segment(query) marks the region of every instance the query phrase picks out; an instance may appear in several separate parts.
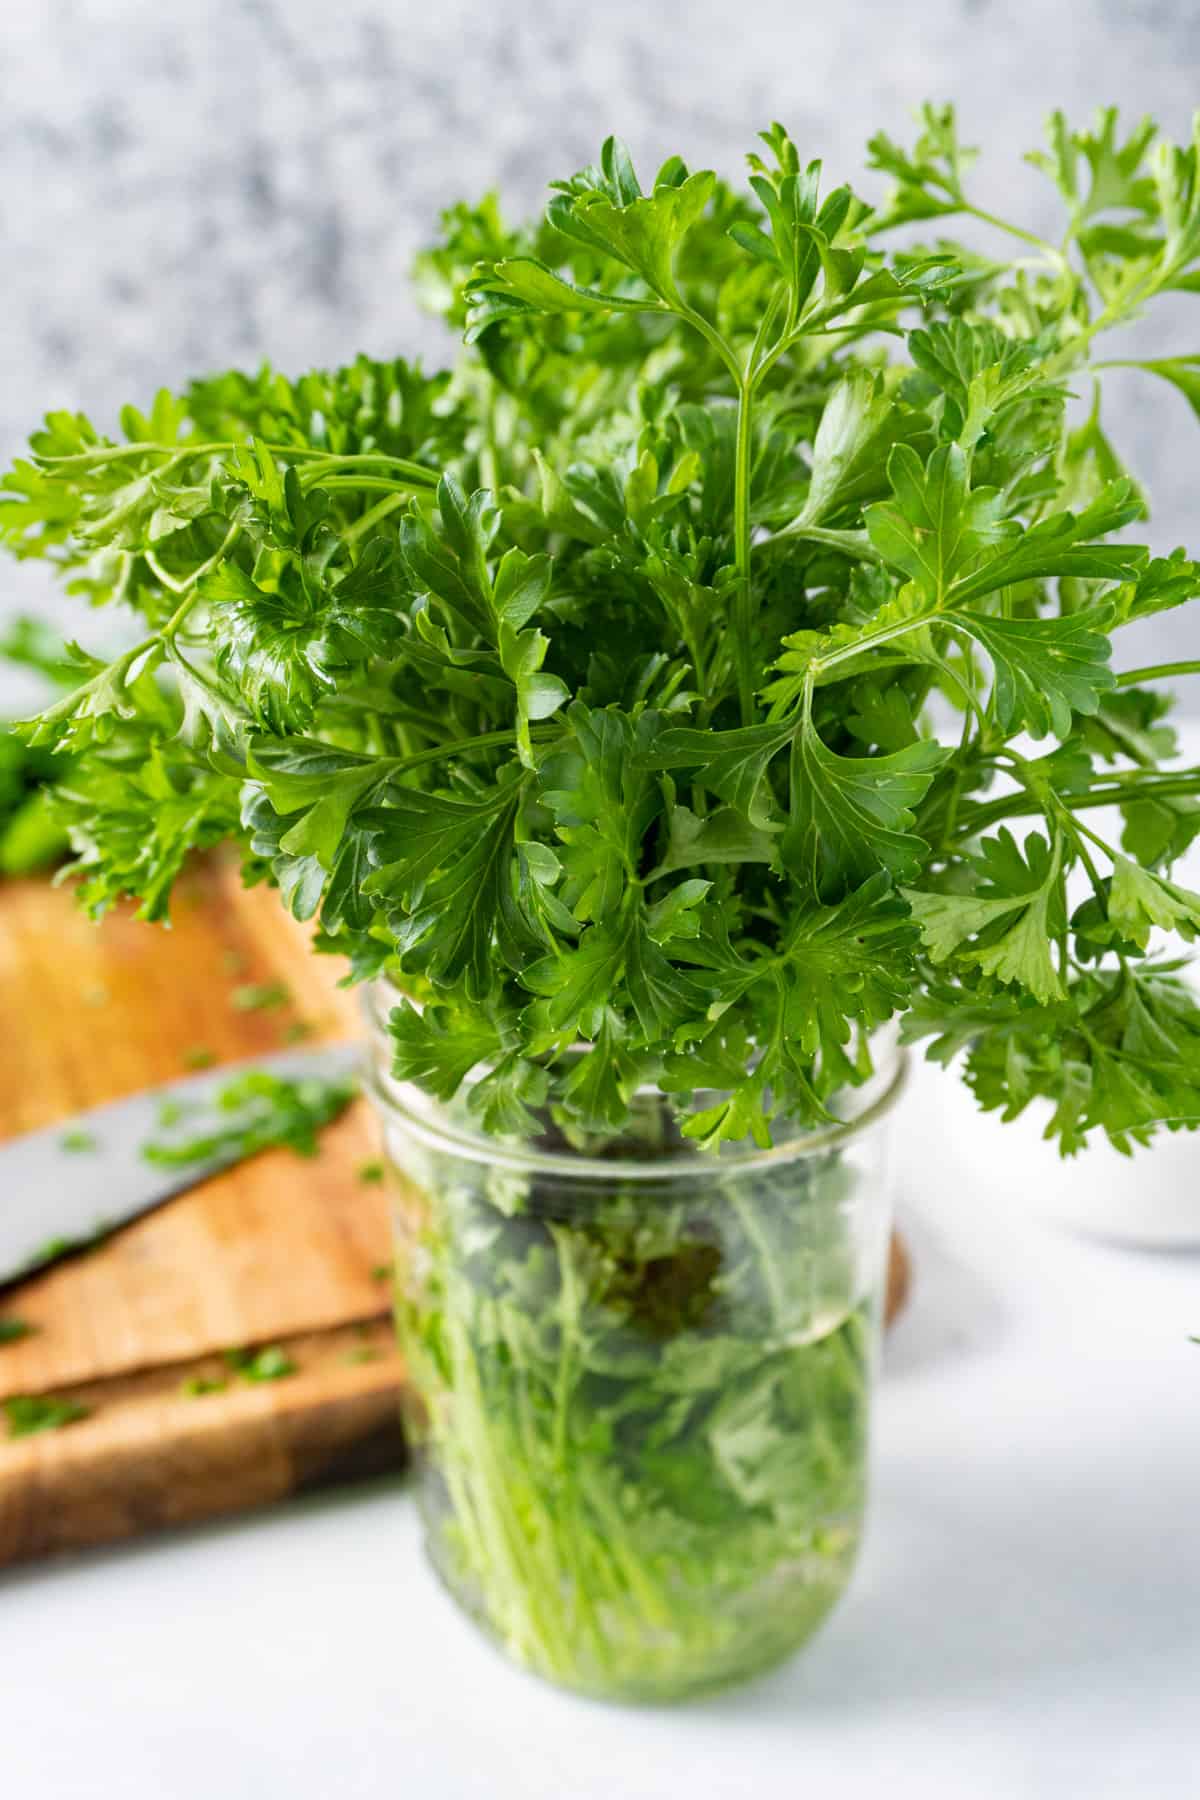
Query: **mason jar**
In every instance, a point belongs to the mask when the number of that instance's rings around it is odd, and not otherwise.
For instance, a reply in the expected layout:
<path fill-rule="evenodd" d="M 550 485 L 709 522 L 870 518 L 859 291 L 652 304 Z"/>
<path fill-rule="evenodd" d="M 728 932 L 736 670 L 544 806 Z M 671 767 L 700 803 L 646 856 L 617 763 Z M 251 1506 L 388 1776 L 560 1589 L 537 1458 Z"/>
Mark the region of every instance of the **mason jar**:
<path fill-rule="evenodd" d="M 868 1427 L 889 1230 L 888 1116 L 904 1080 L 901 1052 L 888 1044 L 869 1083 L 847 1095 L 836 1126 L 777 1134 L 775 1145 L 697 1152 L 657 1089 L 637 1094 L 629 1127 L 618 1136 L 573 1143 L 549 1121 L 534 1140 L 489 1138 L 473 1122 L 467 1085 L 448 1106 L 391 1075 L 387 1019 L 395 991 L 379 986 L 370 994 L 370 1081 L 395 1194 L 395 1314 L 408 1369 L 406 1416 L 428 1553 L 447 1589 L 513 1660 L 551 1681 L 598 1697 L 668 1701 L 741 1679 L 787 1656 L 809 1638 L 847 1586 L 864 1521 Z"/>

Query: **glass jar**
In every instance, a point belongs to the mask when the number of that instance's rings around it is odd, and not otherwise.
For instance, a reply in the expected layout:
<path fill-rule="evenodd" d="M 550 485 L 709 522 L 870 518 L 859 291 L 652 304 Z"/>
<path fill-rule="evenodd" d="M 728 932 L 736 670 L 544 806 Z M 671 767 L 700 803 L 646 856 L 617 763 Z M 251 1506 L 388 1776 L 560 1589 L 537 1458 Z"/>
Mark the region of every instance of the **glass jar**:
<path fill-rule="evenodd" d="M 371 1084 L 396 1196 L 396 1317 L 409 1372 L 407 1420 L 428 1551 L 448 1589 L 514 1660 L 552 1681 L 599 1697 L 668 1700 L 736 1681 L 785 1657 L 809 1637 L 844 1590 L 856 1556 L 864 1508 L 867 1432 L 889 1224 L 885 1121 L 904 1079 L 900 1053 L 889 1045 L 871 1082 L 848 1097 L 844 1123 L 761 1148 L 699 1154 L 681 1134 L 656 1089 L 638 1094 L 631 1129 L 582 1153 L 551 1128 L 533 1143 L 482 1136 L 461 1094 L 448 1107 L 390 1076 L 387 1019 L 394 992 L 372 994 Z"/>

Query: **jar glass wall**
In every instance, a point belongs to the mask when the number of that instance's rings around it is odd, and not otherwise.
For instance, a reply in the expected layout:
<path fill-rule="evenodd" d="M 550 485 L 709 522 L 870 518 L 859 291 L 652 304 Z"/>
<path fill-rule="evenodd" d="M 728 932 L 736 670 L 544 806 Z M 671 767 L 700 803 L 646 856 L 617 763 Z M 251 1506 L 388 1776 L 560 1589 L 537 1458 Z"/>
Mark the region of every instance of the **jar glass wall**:
<path fill-rule="evenodd" d="M 902 1062 L 890 1047 L 873 1082 L 851 1095 L 845 1124 L 761 1149 L 702 1155 L 683 1137 L 657 1090 L 638 1095 L 631 1126 L 620 1137 L 573 1146 L 551 1128 L 531 1144 L 480 1135 L 461 1096 L 447 1108 L 388 1074 L 387 989 L 372 994 L 372 1089 L 395 1187 L 397 1320 L 409 1371 L 408 1425 L 429 1552 L 448 1589 L 515 1660 L 551 1680 L 598 1696 L 668 1700 L 735 1680 L 775 1662 L 805 1642 L 845 1588 L 856 1554 L 864 1509 L 868 1421 L 889 1224 L 885 1120 L 902 1081 Z"/>

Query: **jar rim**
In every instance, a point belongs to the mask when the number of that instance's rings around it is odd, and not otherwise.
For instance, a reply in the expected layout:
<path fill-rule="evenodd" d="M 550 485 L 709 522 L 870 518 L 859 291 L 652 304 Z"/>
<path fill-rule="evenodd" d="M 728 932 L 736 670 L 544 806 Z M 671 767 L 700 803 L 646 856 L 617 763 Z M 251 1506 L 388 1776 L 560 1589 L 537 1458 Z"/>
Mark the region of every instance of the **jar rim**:
<path fill-rule="evenodd" d="M 536 1171 L 572 1179 L 610 1183 L 617 1177 L 642 1183 L 687 1178 L 709 1180 L 774 1168 L 801 1158 L 825 1154 L 865 1135 L 887 1117 L 908 1084 L 909 1055 L 896 1038 L 887 1048 L 887 1063 L 860 1089 L 848 1089 L 847 1093 L 864 1101 L 851 1117 L 798 1134 L 778 1144 L 741 1151 L 725 1146 L 716 1155 L 699 1150 L 657 1159 L 609 1158 L 522 1146 L 519 1141 L 472 1131 L 445 1114 L 437 1101 L 413 1084 L 383 1077 L 371 1061 L 364 1073 L 364 1085 L 383 1112 L 401 1116 L 407 1130 L 429 1149 L 448 1149 L 468 1160 L 517 1173 Z M 386 1028 L 368 992 L 364 1006 L 371 1029 L 381 1031 Z M 398 1000 L 406 997 L 392 989 Z"/>

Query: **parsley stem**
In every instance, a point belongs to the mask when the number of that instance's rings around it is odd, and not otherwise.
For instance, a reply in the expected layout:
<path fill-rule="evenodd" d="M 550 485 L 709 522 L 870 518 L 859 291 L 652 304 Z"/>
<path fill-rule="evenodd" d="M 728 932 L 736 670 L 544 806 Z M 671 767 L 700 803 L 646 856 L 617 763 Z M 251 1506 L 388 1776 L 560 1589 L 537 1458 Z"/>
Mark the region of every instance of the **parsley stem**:
<path fill-rule="evenodd" d="M 347 465 L 370 464 L 384 464 L 399 471 L 414 485 L 435 490 L 439 479 L 438 473 L 408 459 L 381 453 L 360 453 L 337 454 L 331 453 L 310 462 L 305 472 L 306 476 L 326 466 L 334 470 Z"/>
<path fill-rule="evenodd" d="M 826 656 L 812 661 L 810 668 L 814 677 L 822 676 L 838 664 L 886 642 L 914 631 L 929 620 L 918 617 L 914 617 L 862 636 L 855 642 L 833 651 Z"/>
<path fill-rule="evenodd" d="M 186 583 L 173 576 L 163 568 L 154 552 L 148 549 L 141 552 L 144 561 L 161 585 L 176 594 L 180 594 L 186 591 Z"/>
<path fill-rule="evenodd" d="M 734 644 L 742 724 L 751 725 L 754 715 L 754 669 L 751 640 L 753 605 L 751 566 L 750 485 L 751 463 L 751 388 L 743 382 L 739 390 L 735 460 L 734 524 L 735 534 L 735 558 L 738 580 L 733 617 Z"/>
<path fill-rule="evenodd" d="M 37 461 L 44 466 L 92 468 L 126 458 L 158 453 L 167 457 L 168 466 L 191 457 L 220 452 L 251 451 L 254 446 L 247 440 L 209 440 L 171 445 L 145 441 L 119 446 L 104 446 L 92 451 L 60 456 L 38 456 Z M 408 459 L 380 452 L 334 453 L 317 447 L 273 442 L 261 442 L 261 447 L 272 454 L 294 460 L 337 466 L 365 463 L 384 464 L 402 469 L 421 486 L 436 488 L 439 473 Z"/>
<path fill-rule="evenodd" d="M 672 300 L 672 310 L 699 333 L 715 352 L 732 378 L 735 385 L 740 391 L 744 383 L 744 375 L 736 354 L 714 326 L 683 300 L 682 296 L 675 295 Z"/>
<path fill-rule="evenodd" d="M 177 595 L 188 597 L 186 605 L 180 605 L 160 633 L 164 638 L 173 636 L 194 601 L 196 585 L 223 560 L 240 534 L 241 526 L 235 523 L 231 525 L 218 549 L 184 578 L 173 577 L 163 568 L 154 552 L 146 549 L 142 553 L 143 559 L 161 584 Z"/>
<path fill-rule="evenodd" d="M 1200 659 L 1195 659 L 1148 666 L 1124 672 L 1118 676 L 1116 685 L 1120 688 L 1139 684 L 1144 681 L 1167 679 L 1177 675 L 1200 674 Z"/>
<path fill-rule="evenodd" d="M 1106 855 L 1115 862 L 1119 853 L 1095 832 L 1081 822 L 1074 819 L 1065 805 L 1060 799 L 1058 803 L 1065 822 L 1069 824 L 1086 867 L 1094 882 L 1096 878 L 1092 861 L 1082 839 L 1087 838 Z"/>
<path fill-rule="evenodd" d="M 319 474 L 315 480 L 302 482 L 305 492 L 318 488 L 330 492 L 380 491 L 387 493 L 406 492 L 412 491 L 413 483 L 406 478 L 393 478 L 386 475 L 362 473 L 356 474 L 326 476 Z M 420 484 L 423 490 L 426 484 Z"/>
<path fill-rule="evenodd" d="M 1155 295 L 1165 278 L 1162 272 L 1152 270 L 1149 275 L 1134 284 L 1128 293 L 1109 303 L 1096 318 L 1063 345 L 1060 351 L 1047 362 L 1047 372 L 1053 379 L 1060 366 L 1069 367 L 1072 359 L 1080 351 L 1086 351 L 1093 338 L 1106 330 L 1111 329 L 1132 318 L 1141 304 Z M 1127 365 L 1123 362 L 1103 361 L 1087 365 L 1094 371 Z"/>
<path fill-rule="evenodd" d="M 183 596 L 179 605 L 158 634 L 164 642 L 169 642 L 178 630 L 198 597 L 198 583 L 224 560 L 240 534 L 241 526 L 235 522 L 228 529 L 222 542 L 209 558 L 199 565 L 181 582 L 169 584 L 176 593 Z"/>
<path fill-rule="evenodd" d="M 388 495 L 373 505 L 355 521 L 343 528 L 342 535 L 345 541 L 354 542 L 397 508 L 405 503 L 407 496 L 403 491 L 397 491 Z"/>
<path fill-rule="evenodd" d="M 513 734 L 511 728 L 436 745 L 404 757 L 381 759 L 395 772 L 436 762 L 446 757 L 453 757 L 471 750 L 503 746 L 511 747 Z M 544 741 L 559 734 L 559 728 L 555 726 L 533 726 L 529 732 L 533 741 Z"/>
<path fill-rule="evenodd" d="M 718 356 L 736 384 L 738 403 L 735 457 L 734 510 L 735 562 L 738 578 L 732 621 L 740 708 L 743 724 L 751 724 L 754 716 L 754 673 L 751 649 L 751 632 L 753 617 L 753 594 L 751 582 L 750 471 L 752 447 L 751 410 L 756 377 L 752 369 L 743 371 L 737 355 L 715 327 L 677 293 L 669 295 L 672 310 L 702 336 Z"/>
<path fill-rule="evenodd" d="M 968 766 L 968 751 L 972 728 L 978 721 L 982 734 L 986 729 L 986 723 L 969 682 L 947 666 L 948 670 L 959 685 L 968 704 L 964 707 L 962 731 L 949 795 L 945 808 L 944 840 L 952 840 Z"/>
<path fill-rule="evenodd" d="M 1034 232 L 1002 218 L 988 210 L 965 202 L 962 210 L 969 216 L 1038 249 L 1046 259 L 1060 266 L 1064 264 L 1065 259 L 1060 249 Z"/>
<path fill-rule="evenodd" d="M 1195 797 L 1200 794 L 1200 769 L 1188 775 L 1151 781 L 1118 782 L 1104 789 L 1096 788 L 1084 794 L 1060 796 L 1061 801 L 1073 813 L 1081 810 L 1161 798 Z M 974 836 L 990 825 L 1010 817 L 1044 811 L 1040 801 L 1035 797 L 1023 792 L 978 805 L 963 818 L 954 834 L 956 842 Z"/>
<path fill-rule="evenodd" d="M 881 563 L 882 559 L 871 543 L 866 531 L 837 529 L 811 525 L 793 524 L 763 539 L 759 547 L 764 550 L 798 540 L 809 541 L 840 551 L 855 560 Z"/>
<path fill-rule="evenodd" d="M 84 695 L 97 689 L 101 683 L 118 683 L 122 687 L 127 686 L 132 672 L 143 656 L 157 649 L 171 647 L 175 635 L 199 597 L 197 583 L 222 560 L 240 532 L 241 526 L 232 524 L 218 549 L 183 582 L 167 578 L 166 585 L 181 597 L 179 605 L 160 629 L 145 636 L 99 672 L 42 715 L 45 720 L 70 718 Z M 164 579 L 151 552 L 142 552 L 158 578 Z"/>

